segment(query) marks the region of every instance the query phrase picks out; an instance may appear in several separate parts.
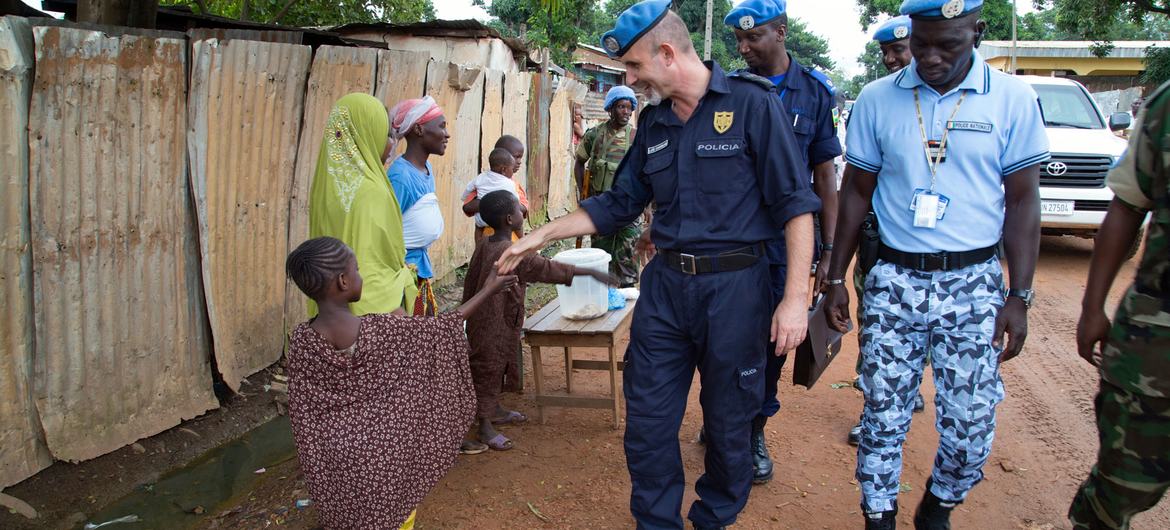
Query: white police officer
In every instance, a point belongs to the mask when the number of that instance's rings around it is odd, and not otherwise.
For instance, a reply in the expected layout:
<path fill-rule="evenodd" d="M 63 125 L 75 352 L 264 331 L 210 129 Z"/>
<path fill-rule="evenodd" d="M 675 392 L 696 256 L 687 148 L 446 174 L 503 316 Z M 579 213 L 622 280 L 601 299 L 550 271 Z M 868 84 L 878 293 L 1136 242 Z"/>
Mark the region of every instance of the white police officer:
<path fill-rule="evenodd" d="M 697 528 L 716 528 L 732 524 L 747 501 L 752 475 L 749 439 L 751 420 L 760 410 L 769 322 L 779 349 L 792 350 L 804 339 L 807 324 L 808 272 L 812 257 L 812 213 L 819 209 L 819 200 L 811 191 L 799 147 L 788 124 L 791 120 L 771 89 L 749 81 L 728 77 L 716 63 L 704 64 L 696 54 L 683 20 L 670 10 L 670 0 L 646 0 L 627 9 L 601 41 L 605 50 L 625 64 L 629 84 L 648 98 L 650 104 L 640 113 L 635 140 L 618 170 L 614 189 L 584 201 L 581 209 L 541 227 L 516 243 L 500 260 L 500 272 L 509 272 L 522 258 L 555 240 L 593 233 L 611 233 L 634 220 L 652 201 L 656 208 L 651 238 L 659 251 L 643 272 L 623 373 L 627 420 L 625 448 L 632 486 L 631 509 L 639 529 L 683 529 L 681 506 L 685 482 L 678 435 L 696 366 L 703 386 L 699 397 L 707 424 L 706 468 L 695 487 L 699 497 L 687 515 Z M 769 272 L 763 244 L 785 228 L 791 269 L 785 299 L 776 307 L 768 290 Z"/>

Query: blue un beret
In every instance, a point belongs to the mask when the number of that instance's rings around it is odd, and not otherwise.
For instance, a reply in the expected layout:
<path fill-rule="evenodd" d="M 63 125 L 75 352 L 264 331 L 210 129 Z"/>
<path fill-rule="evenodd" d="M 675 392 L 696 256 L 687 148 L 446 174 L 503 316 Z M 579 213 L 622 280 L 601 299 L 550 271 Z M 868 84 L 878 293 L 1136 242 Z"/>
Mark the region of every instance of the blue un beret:
<path fill-rule="evenodd" d="M 605 98 L 603 109 L 607 111 L 617 102 L 625 99 L 631 102 L 633 109 L 637 109 L 637 99 L 635 93 L 629 86 L 619 85 L 609 89 Z"/>
<path fill-rule="evenodd" d="M 786 0 L 746 0 L 730 10 L 724 21 L 726 25 L 743 30 L 748 30 L 772 21 L 786 12 Z"/>
<path fill-rule="evenodd" d="M 902 16 L 891 18 L 879 27 L 872 38 L 880 44 L 887 44 L 910 37 L 911 29 L 911 21 L 909 16 Z"/>
<path fill-rule="evenodd" d="M 899 11 L 903 15 L 908 15 L 915 19 L 932 20 L 953 19 L 970 13 L 982 7 L 984 0 L 904 0 Z"/>
<path fill-rule="evenodd" d="M 660 22 L 669 10 L 671 5 L 671 0 L 644 0 L 626 9 L 618 18 L 614 28 L 601 35 L 601 46 L 611 58 L 618 58 L 622 56 L 644 35 Z"/>

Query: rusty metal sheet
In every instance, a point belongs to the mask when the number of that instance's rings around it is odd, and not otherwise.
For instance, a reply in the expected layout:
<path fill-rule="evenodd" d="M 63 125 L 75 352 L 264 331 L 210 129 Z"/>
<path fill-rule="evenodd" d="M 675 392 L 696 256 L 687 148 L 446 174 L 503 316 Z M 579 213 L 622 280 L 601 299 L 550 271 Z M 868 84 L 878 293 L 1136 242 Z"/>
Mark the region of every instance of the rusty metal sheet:
<path fill-rule="evenodd" d="M 427 76 L 427 93 L 444 109 L 448 130 L 451 136 L 444 156 L 432 156 L 430 160 L 435 176 L 437 195 L 446 227 L 441 237 L 429 249 L 436 278 L 441 278 L 449 272 L 466 263 L 474 249 L 474 231 L 471 224 L 463 222 L 466 218 L 462 212 L 461 193 L 478 172 L 481 145 L 479 134 L 483 109 L 484 73 L 478 66 L 466 66 L 450 63 L 433 62 L 429 66 Z"/>
<path fill-rule="evenodd" d="M 195 28 L 187 31 L 189 38 L 192 42 L 211 39 L 226 40 L 230 39 L 239 40 L 247 40 L 293 44 L 302 44 L 303 32 L 299 31 L 275 30 L 259 30 L 216 28 Z"/>
<path fill-rule="evenodd" d="M 195 226 L 187 180 L 185 144 L 186 59 L 184 39 L 132 35 L 110 36 L 102 32 L 64 27 L 34 27 L 36 68 L 29 117 L 31 239 L 35 285 L 36 367 L 36 400 L 49 448 L 56 458 L 73 462 L 93 458 L 218 407 L 211 388 L 210 351 L 201 291 Z"/>
<path fill-rule="evenodd" d="M 368 48 L 321 46 L 315 52 L 307 86 L 294 178 L 292 182 L 290 201 L 288 247 L 290 251 L 307 239 L 309 219 L 308 205 L 310 188 L 316 166 L 326 120 L 333 105 L 338 99 L 352 92 L 373 93 L 377 63 L 377 50 Z M 306 297 L 289 281 L 286 286 L 286 330 L 305 320 L 308 314 Z"/>
<path fill-rule="evenodd" d="M 546 73 L 533 74 L 528 105 L 528 134 L 527 191 L 530 203 L 529 221 L 535 226 L 547 221 L 547 198 L 549 190 L 549 131 L 550 107 L 552 100 L 552 80 L 550 75 Z"/>
<path fill-rule="evenodd" d="M 374 95 L 390 109 L 398 102 L 404 99 L 420 98 L 425 94 L 428 66 L 430 62 L 429 54 L 421 52 L 394 50 L 378 50 L 377 82 Z M 400 142 L 396 154 L 402 154 L 405 149 L 405 142 Z"/>
<path fill-rule="evenodd" d="M 204 285 L 217 365 L 226 383 L 235 391 L 244 378 L 272 364 L 282 356 L 286 276 L 283 267 L 288 248 L 290 200 L 311 50 L 306 46 L 238 40 L 206 40 L 193 43 L 188 145 L 192 183 L 198 217 Z"/>
<path fill-rule="evenodd" d="M 488 158 L 496 142 L 503 133 L 502 115 L 503 111 L 503 72 L 494 70 L 487 70 L 485 76 L 483 114 L 481 126 L 481 147 L 480 172 L 490 169 Z"/>
<path fill-rule="evenodd" d="M 29 245 L 28 156 L 28 110 L 33 71 L 33 40 L 27 19 L 7 16 L 0 19 L 0 159 L 5 160 L 0 166 L 0 299 L 7 301 L 5 310 L 0 315 L 0 489 L 16 483 L 51 465 L 52 459 L 40 435 L 41 427 L 33 399 L 34 318 L 31 252 Z"/>
<path fill-rule="evenodd" d="M 582 101 L 585 94 L 584 85 L 573 80 L 562 78 L 552 100 L 549 110 L 550 116 L 548 137 L 550 166 L 547 199 L 547 215 L 550 220 L 564 215 L 574 209 L 577 203 L 576 197 L 578 193 L 573 175 L 574 147 L 572 143 L 571 104 L 575 101 Z"/>
<path fill-rule="evenodd" d="M 525 72 L 505 73 L 504 84 L 503 123 L 502 134 L 509 134 L 528 144 L 528 104 L 532 78 L 531 74 Z M 528 190 L 528 164 L 526 159 L 514 177 L 519 182 Z"/>

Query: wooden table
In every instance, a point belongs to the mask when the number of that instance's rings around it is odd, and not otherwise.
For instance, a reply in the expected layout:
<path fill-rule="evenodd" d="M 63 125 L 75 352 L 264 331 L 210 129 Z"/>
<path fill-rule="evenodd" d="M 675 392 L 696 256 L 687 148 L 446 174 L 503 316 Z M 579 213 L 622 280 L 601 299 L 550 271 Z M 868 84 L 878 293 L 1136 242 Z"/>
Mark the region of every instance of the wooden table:
<path fill-rule="evenodd" d="M 555 299 L 535 314 L 527 319 L 524 325 L 525 339 L 531 347 L 536 402 L 540 423 L 545 423 L 544 407 L 550 406 L 580 408 L 607 408 L 612 410 L 614 430 L 619 428 L 621 384 L 617 373 L 624 369 L 623 362 L 618 360 L 617 345 L 621 338 L 628 335 L 633 314 L 634 302 L 628 300 L 626 308 L 611 311 L 600 317 L 590 320 L 568 320 L 559 316 L 560 300 Z M 545 392 L 544 387 L 541 347 L 563 348 L 565 355 L 566 393 Z M 609 371 L 610 380 L 610 392 L 608 397 L 585 396 L 573 395 L 573 369 Z M 608 348 L 608 361 L 573 359 L 573 348 Z"/>

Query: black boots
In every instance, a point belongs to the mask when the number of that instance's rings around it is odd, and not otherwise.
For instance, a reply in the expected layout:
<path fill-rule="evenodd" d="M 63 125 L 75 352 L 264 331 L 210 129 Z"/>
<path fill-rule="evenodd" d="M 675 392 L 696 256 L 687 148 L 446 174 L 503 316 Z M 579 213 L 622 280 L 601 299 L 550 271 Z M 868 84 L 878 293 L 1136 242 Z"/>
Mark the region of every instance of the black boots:
<path fill-rule="evenodd" d="M 764 433 L 764 427 L 767 421 L 767 417 L 758 416 L 752 420 L 751 445 L 751 450 L 753 461 L 754 476 L 752 480 L 753 484 L 763 484 L 772 480 L 773 476 L 773 463 L 771 459 L 766 445 Z"/>
<path fill-rule="evenodd" d="M 931 483 L 928 479 L 924 496 L 915 513 L 914 522 L 916 530 L 951 530 L 949 518 L 952 511 L 958 503 L 944 501 L 936 496 L 931 491 Z"/>
<path fill-rule="evenodd" d="M 863 515 L 865 518 L 865 530 L 896 530 L 896 516 L 898 512 L 896 503 L 891 511 L 870 513 L 864 512 L 863 506 Z"/>

